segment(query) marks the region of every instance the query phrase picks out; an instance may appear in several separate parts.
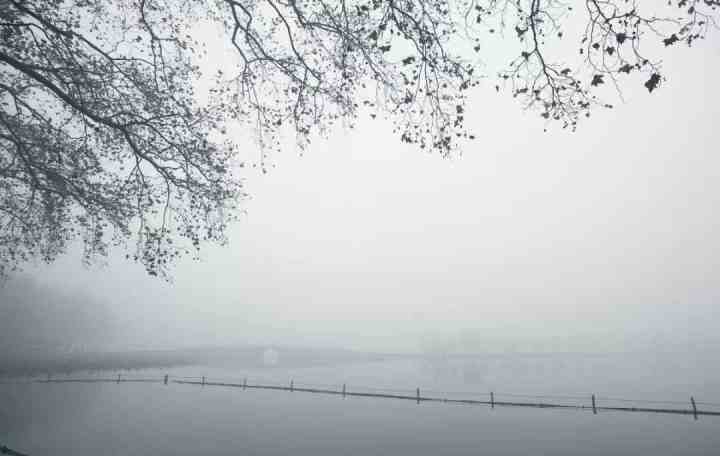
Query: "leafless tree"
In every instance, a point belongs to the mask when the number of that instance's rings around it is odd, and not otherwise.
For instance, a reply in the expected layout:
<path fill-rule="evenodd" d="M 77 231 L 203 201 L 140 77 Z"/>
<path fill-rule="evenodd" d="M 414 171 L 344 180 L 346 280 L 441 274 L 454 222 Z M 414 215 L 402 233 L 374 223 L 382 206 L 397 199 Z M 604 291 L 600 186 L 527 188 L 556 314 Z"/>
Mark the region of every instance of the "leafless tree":
<path fill-rule="evenodd" d="M 224 230 L 242 193 L 241 184 L 231 171 L 233 146 L 212 141 L 211 134 L 225 113 L 198 107 L 193 97 L 192 75 L 199 70 L 192 63 L 195 43 L 183 37 L 183 25 L 195 15 L 192 5 L 177 1 L 172 16 L 152 2 L 57 1 L 7 0 L 1 1 L 0 90 L 0 274 L 32 258 L 53 261 L 73 239 L 82 238 L 87 260 L 106 253 L 108 246 L 134 239 L 136 248 L 128 254 L 143 264 L 151 274 L 163 273 L 175 257 L 195 250 L 202 241 L 224 241 Z"/>
<path fill-rule="evenodd" d="M 718 0 L 567 0 L 0 0 L 0 276 L 34 258 L 52 262 L 73 240 L 82 239 L 87 262 L 106 253 L 112 245 L 129 245 L 128 256 L 143 264 L 150 274 L 164 274 L 179 254 L 195 255 L 202 242 L 225 242 L 226 227 L 237 215 L 239 202 L 244 195 L 235 145 L 224 136 L 229 122 L 250 123 L 262 148 L 280 148 L 282 135 L 292 130 L 299 145 L 306 146 L 314 133 L 323 133 L 340 121 L 352 124 L 361 114 L 391 120 L 400 140 L 447 156 L 476 136 L 466 128 L 467 94 L 490 74 L 481 74 L 484 41 L 489 34 L 507 34 L 510 64 L 498 72 L 497 90 L 507 89 L 527 108 L 572 129 L 595 108 L 611 106 L 596 95 L 598 87 L 612 82 L 618 90 L 637 73 L 648 91 L 654 91 L 665 80 L 659 54 L 663 48 L 683 43 L 690 46 L 716 25 Z M 220 23 L 240 63 L 230 74 L 217 73 L 211 100 L 200 103 L 192 90 L 200 72 L 196 59 L 204 50 L 199 37 L 193 35 L 194 22 Z M 559 51 L 566 43 L 579 46 L 579 59 Z M 571 24 L 585 23 L 576 37 Z"/>

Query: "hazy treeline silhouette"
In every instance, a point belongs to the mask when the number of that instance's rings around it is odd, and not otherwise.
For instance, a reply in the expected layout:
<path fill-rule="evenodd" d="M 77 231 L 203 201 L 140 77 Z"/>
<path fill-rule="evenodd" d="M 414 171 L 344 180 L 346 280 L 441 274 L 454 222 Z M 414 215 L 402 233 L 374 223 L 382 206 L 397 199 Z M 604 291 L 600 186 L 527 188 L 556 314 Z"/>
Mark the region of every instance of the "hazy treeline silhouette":
<path fill-rule="evenodd" d="M 110 311 L 101 303 L 91 296 L 78 291 L 60 290 L 40 283 L 26 276 L 18 276 L 10 279 L 0 290 L 0 366 L 7 366 L 10 360 L 18 360 L 45 359 L 80 352 L 96 350 L 107 345 L 115 330 Z"/>

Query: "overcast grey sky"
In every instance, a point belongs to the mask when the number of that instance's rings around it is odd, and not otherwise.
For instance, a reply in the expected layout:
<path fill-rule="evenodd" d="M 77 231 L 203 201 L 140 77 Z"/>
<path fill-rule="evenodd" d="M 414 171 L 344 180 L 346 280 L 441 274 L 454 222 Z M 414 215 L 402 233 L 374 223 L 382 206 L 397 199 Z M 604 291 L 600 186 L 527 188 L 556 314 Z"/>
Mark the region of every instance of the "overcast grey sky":
<path fill-rule="evenodd" d="M 720 47 L 712 40 L 690 49 L 671 49 L 664 62 L 670 80 L 652 96 L 638 83 L 624 91 L 626 103 L 596 114 L 573 134 L 550 124 L 548 134 L 536 113 L 524 113 L 508 94 L 496 94 L 492 82 L 476 91 L 467 113 L 479 137 L 458 159 L 446 160 L 409 148 L 392 135 L 388 123 L 363 119 L 355 131 L 337 129 L 328 140 L 316 141 L 301 158 L 292 148 L 270 157 L 277 167 L 267 175 L 249 172 L 247 214 L 232 230 L 229 247 L 205 249 L 201 262 L 182 261 L 171 285 L 146 276 L 141 268 L 113 254 L 105 267 L 82 268 L 78 255 L 70 255 L 50 266 L 30 266 L 26 272 L 36 280 L 64 290 L 85 290 L 106 302 L 115 315 L 118 331 L 107 339 L 117 346 L 168 347 L 188 345 L 241 343 L 330 344 L 362 349 L 415 350 L 444 345 L 467 350 L 500 349 L 516 344 L 518 349 L 614 349 L 655 342 L 687 347 L 713 340 L 720 318 L 715 310 L 720 293 L 719 202 L 720 198 L 719 114 Z"/>

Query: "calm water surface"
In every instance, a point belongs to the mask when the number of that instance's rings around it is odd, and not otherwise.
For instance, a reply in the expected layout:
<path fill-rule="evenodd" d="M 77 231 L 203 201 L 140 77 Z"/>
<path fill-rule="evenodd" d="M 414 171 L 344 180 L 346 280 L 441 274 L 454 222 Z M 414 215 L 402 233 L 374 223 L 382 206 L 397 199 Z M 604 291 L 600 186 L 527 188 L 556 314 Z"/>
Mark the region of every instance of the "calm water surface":
<path fill-rule="evenodd" d="M 343 397 L 288 392 L 156 383 L 8 383 L 0 384 L 0 442 L 31 455 L 282 455 L 536 455 L 679 455 L 720 455 L 720 418 L 646 414 L 605 412 L 594 415 L 588 411 L 469 406 L 369 398 Z M 228 380 L 285 384 L 293 377 L 295 385 L 320 384 L 339 388 L 343 380 L 355 391 L 376 387 L 401 391 L 420 385 L 422 391 L 445 393 L 456 390 L 483 400 L 491 388 L 497 392 L 501 383 L 508 392 L 566 394 L 569 402 L 580 401 L 590 390 L 609 397 L 625 396 L 684 400 L 686 390 L 693 388 L 709 401 L 716 384 L 698 375 L 663 379 L 656 372 L 633 372 L 634 364 L 625 367 L 621 375 L 607 375 L 603 382 L 575 361 L 542 361 L 474 360 L 452 361 L 397 360 L 382 362 L 322 367 L 285 369 L 281 367 L 247 370 L 231 367 L 188 367 L 168 371 L 173 375 L 199 375 Z M 149 370 L 122 374 L 126 376 L 159 378 L 166 372 Z M 98 373 L 98 377 L 110 377 L 110 373 Z"/>

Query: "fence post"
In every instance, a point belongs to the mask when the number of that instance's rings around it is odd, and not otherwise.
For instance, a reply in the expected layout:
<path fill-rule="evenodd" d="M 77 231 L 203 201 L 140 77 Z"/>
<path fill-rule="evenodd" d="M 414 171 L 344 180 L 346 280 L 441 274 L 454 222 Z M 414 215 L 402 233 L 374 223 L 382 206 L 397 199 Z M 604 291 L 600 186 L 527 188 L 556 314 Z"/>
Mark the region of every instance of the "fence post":
<path fill-rule="evenodd" d="M 168 383 L 168 377 L 169 377 L 167 373 L 164 377 L 164 385 L 167 385 Z"/>
<path fill-rule="evenodd" d="M 495 409 L 494 408 L 495 403 L 494 398 L 494 392 L 490 392 L 490 396 L 491 408 Z"/>
<path fill-rule="evenodd" d="M 120 383 L 121 379 L 121 374 L 118 374 L 117 381 L 118 385 Z"/>
<path fill-rule="evenodd" d="M 202 386 L 205 386 L 205 376 L 202 376 Z"/>
<path fill-rule="evenodd" d="M 294 383 L 292 379 L 291 378 L 290 385 L 290 391 L 293 392 L 294 390 Z"/>
<path fill-rule="evenodd" d="M 592 394 L 592 404 L 593 414 L 597 414 L 596 403 L 596 401 L 595 394 Z"/>
<path fill-rule="evenodd" d="M 342 395 L 344 399 L 346 395 L 346 385 L 344 382 L 342 389 Z"/>
<path fill-rule="evenodd" d="M 247 380 L 246 376 L 243 380 L 243 389 L 246 389 L 247 385 Z"/>
<path fill-rule="evenodd" d="M 693 410 L 694 419 L 697 420 L 698 418 L 696 403 L 694 399 L 695 398 L 691 396 L 691 402 Z"/>
<path fill-rule="evenodd" d="M 420 404 L 420 391 L 419 387 L 417 388 L 416 389 L 416 398 L 417 404 Z"/>

